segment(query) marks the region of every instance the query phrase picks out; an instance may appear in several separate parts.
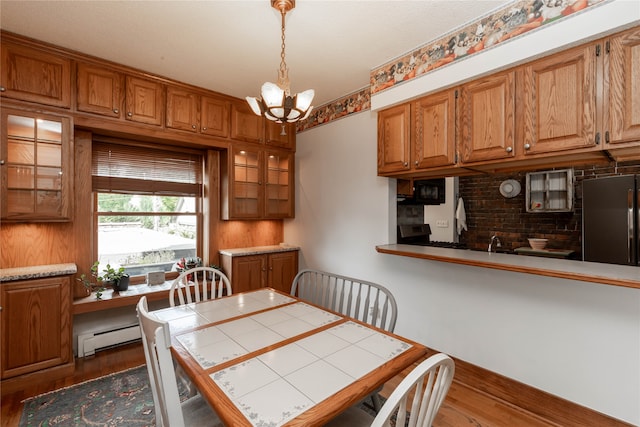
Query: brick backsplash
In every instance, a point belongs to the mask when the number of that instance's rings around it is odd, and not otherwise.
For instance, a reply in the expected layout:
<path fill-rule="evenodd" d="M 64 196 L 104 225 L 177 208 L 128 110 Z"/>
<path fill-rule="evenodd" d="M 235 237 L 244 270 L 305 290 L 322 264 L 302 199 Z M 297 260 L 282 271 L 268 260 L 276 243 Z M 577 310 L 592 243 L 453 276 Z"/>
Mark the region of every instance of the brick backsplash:
<path fill-rule="evenodd" d="M 525 208 L 526 192 L 526 172 L 459 177 L 459 195 L 464 199 L 468 230 L 461 233 L 460 241 L 472 249 L 487 250 L 491 235 L 498 234 L 503 248 L 512 250 L 521 247 L 528 247 L 527 237 L 549 238 L 548 248 L 574 250 L 574 258 L 581 259 L 582 179 L 596 177 L 640 173 L 640 163 L 636 162 L 618 163 L 609 163 L 574 167 L 574 212 L 550 213 L 528 213 Z M 499 193 L 499 186 L 505 179 L 514 179 L 520 183 L 522 189 L 518 197 L 506 198 Z"/>

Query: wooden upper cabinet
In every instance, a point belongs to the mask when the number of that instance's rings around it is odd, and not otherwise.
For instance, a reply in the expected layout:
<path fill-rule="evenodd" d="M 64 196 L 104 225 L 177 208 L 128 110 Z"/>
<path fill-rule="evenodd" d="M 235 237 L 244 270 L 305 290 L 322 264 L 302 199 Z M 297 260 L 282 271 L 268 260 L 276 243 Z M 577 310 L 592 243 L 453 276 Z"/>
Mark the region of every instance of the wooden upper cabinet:
<path fill-rule="evenodd" d="M 522 85 L 520 89 L 522 114 L 522 136 L 523 152 L 524 156 L 545 153 L 596 147 L 596 89 L 597 85 L 596 44 L 587 45 L 568 50 L 531 63 L 520 69 Z"/>
<path fill-rule="evenodd" d="M 292 218 L 294 214 L 294 153 L 289 151 L 273 149 L 266 149 L 264 155 L 265 167 L 264 192 L 264 218 Z"/>
<path fill-rule="evenodd" d="M 240 101 L 231 104 L 231 139 L 248 142 L 259 143 L 263 143 L 264 133 L 264 118 L 253 113 L 248 104 L 245 102 Z"/>
<path fill-rule="evenodd" d="M 198 109 L 200 96 L 193 92 L 169 86 L 167 90 L 166 115 L 166 126 L 175 129 L 197 132 L 199 127 Z"/>
<path fill-rule="evenodd" d="M 605 67 L 609 77 L 608 95 L 605 99 L 605 110 L 604 130 L 609 133 L 604 140 L 610 144 L 618 144 L 624 142 L 640 141 L 640 28 L 635 28 L 612 38 L 604 48 L 609 53 L 605 57 Z"/>
<path fill-rule="evenodd" d="M 229 137 L 230 105 L 229 101 L 224 100 L 208 96 L 201 96 L 201 133 L 214 136 L 225 138 Z"/>
<path fill-rule="evenodd" d="M 503 159 L 514 157 L 515 131 L 515 71 L 507 71 L 476 80 L 462 86 L 459 101 L 460 108 L 459 113 L 461 124 L 461 133 L 460 154 L 462 163 Z"/>
<path fill-rule="evenodd" d="M 270 120 L 265 120 L 265 144 L 268 145 L 290 149 L 295 149 L 295 139 L 296 131 L 295 124 L 287 123 L 289 124 L 284 124 L 284 130 L 282 124 L 277 123 Z"/>
<path fill-rule="evenodd" d="M 2 220 L 23 222 L 36 221 L 66 221 L 71 219 L 73 211 L 72 206 L 74 165 L 71 120 L 67 117 L 41 114 L 3 108 L 1 116 L 2 135 L 0 145 L 0 159 L 2 163 L 0 170 L 1 180 L 0 203 Z"/>
<path fill-rule="evenodd" d="M 79 111 L 103 115 L 109 117 L 120 118 L 122 105 L 124 82 L 124 78 L 121 73 L 102 67 L 89 64 L 79 63 L 77 67 L 77 110 Z"/>
<path fill-rule="evenodd" d="M 412 135 L 413 155 L 413 168 L 418 169 L 451 165 L 455 164 L 455 160 L 456 94 L 456 90 L 449 90 L 437 94 L 431 95 L 414 102 L 411 107 L 413 114 L 414 131 Z"/>
<path fill-rule="evenodd" d="M 410 163 L 410 123 L 411 119 L 410 114 L 411 109 L 409 104 L 404 104 L 378 112 L 378 175 L 384 175 L 407 171 L 411 168 Z"/>
<path fill-rule="evenodd" d="M 290 151 L 276 148 L 268 149 L 252 144 L 242 144 L 238 143 L 231 146 L 227 152 L 227 161 L 222 164 L 222 171 L 223 181 L 227 183 L 222 188 L 222 218 L 226 220 L 233 219 L 273 219 L 290 218 L 294 216 L 294 153 Z"/>
<path fill-rule="evenodd" d="M 15 99 L 39 103 L 57 107 L 70 108 L 71 104 L 71 63 L 70 59 L 47 52 L 8 42 L 2 42 L 1 47 L 0 84 L 0 92 L 3 96 Z"/>
<path fill-rule="evenodd" d="M 262 217 L 264 200 L 263 185 L 264 176 L 263 151 L 259 146 L 233 144 L 229 149 L 227 162 L 223 166 L 223 176 L 228 184 L 223 187 L 222 219 L 258 219 Z"/>
<path fill-rule="evenodd" d="M 165 102 L 163 85 L 157 81 L 131 76 L 126 76 L 126 98 L 125 102 L 126 112 L 126 119 L 142 123 L 161 126 L 163 123 L 164 101 Z"/>

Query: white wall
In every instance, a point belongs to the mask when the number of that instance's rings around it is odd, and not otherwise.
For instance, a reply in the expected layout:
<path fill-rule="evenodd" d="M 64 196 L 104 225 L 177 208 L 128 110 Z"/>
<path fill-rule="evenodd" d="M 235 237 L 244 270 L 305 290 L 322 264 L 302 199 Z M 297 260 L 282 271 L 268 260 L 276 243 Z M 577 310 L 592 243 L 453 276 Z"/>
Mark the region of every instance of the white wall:
<path fill-rule="evenodd" d="M 438 205 L 424 205 L 424 223 L 429 224 L 432 233 L 430 237 L 430 241 L 454 242 L 458 242 L 457 223 L 455 217 L 455 213 L 457 205 L 458 183 L 458 179 L 453 177 L 447 177 L 445 180 L 445 203 Z"/>
<path fill-rule="evenodd" d="M 301 268 L 310 267 L 379 282 L 390 288 L 398 300 L 399 316 L 396 332 L 461 359 L 625 421 L 640 425 L 640 290 L 574 281 L 381 254 L 375 252 L 375 245 L 388 243 L 395 240 L 395 180 L 376 176 L 376 112 L 366 111 L 298 134 L 296 161 L 296 218 L 285 222 L 285 242 L 301 246 Z"/>

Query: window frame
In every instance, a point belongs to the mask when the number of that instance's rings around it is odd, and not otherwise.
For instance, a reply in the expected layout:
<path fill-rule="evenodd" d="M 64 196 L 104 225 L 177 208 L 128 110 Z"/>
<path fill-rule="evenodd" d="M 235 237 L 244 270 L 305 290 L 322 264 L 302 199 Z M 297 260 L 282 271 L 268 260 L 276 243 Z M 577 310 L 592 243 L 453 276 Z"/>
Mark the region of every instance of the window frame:
<path fill-rule="evenodd" d="M 98 193 L 107 194 L 108 192 L 97 191 L 92 188 L 92 245 L 92 259 L 98 260 L 98 246 L 99 217 L 104 216 L 195 216 L 196 220 L 196 255 L 201 257 L 204 249 L 205 228 L 204 211 L 203 207 L 205 198 L 206 162 L 207 155 L 206 151 L 168 145 L 160 146 L 133 141 L 104 137 L 94 136 L 92 143 L 92 151 L 94 143 L 110 143 L 147 150 L 158 150 L 182 153 L 190 153 L 199 157 L 200 179 L 199 188 L 195 200 L 195 213 L 165 212 L 98 212 Z M 153 194 L 143 192 L 137 192 L 133 189 L 113 191 L 113 193 L 148 196 Z M 131 276 L 131 284 L 138 284 L 147 282 L 145 275 Z M 169 279 L 177 277 L 178 272 L 167 272 L 165 276 Z M 93 171 L 93 153 L 92 155 L 91 166 Z M 156 194 L 160 196 L 165 196 L 173 194 Z M 95 179 L 92 172 L 91 179 Z"/>

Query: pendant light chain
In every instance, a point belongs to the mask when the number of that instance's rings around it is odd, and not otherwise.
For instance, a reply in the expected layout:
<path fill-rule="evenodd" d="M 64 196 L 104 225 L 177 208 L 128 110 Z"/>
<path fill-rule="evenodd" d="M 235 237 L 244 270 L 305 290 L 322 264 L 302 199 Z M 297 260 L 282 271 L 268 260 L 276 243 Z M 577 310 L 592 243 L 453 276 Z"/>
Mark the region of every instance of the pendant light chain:
<path fill-rule="evenodd" d="M 288 74 L 288 70 L 285 59 L 285 21 L 286 11 L 283 5 L 280 10 L 281 14 L 281 59 L 279 77 L 279 81 L 278 83 L 281 89 L 284 90 L 286 95 L 290 95 L 290 84 Z"/>
<path fill-rule="evenodd" d="M 281 48 L 281 69 L 286 69 L 285 54 L 285 16 L 286 14 L 284 10 L 281 10 L 281 16 L 282 20 L 281 27 L 281 41 L 282 39 Z"/>

